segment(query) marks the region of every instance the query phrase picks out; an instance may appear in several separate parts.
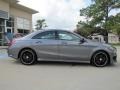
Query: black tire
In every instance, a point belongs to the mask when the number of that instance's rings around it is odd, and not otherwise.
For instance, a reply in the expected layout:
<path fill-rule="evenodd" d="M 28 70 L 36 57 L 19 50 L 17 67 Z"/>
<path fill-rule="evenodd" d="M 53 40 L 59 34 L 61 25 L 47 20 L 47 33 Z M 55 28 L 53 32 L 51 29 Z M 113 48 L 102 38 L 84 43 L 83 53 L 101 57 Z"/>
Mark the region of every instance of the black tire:
<path fill-rule="evenodd" d="M 109 61 L 109 57 L 107 53 L 102 51 L 98 51 L 100 52 L 96 52 L 93 56 L 91 62 L 91 64 L 97 67 L 103 67 L 108 65 Z"/>
<path fill-rule="evenodd" d="M 25 49 L 21 51 L 20 56 L 20 60 L 22 64 L 27 65 L 32 65 L 36 63 L 37 59 L 36 55 L 34 51 L 29 49 Z"/>

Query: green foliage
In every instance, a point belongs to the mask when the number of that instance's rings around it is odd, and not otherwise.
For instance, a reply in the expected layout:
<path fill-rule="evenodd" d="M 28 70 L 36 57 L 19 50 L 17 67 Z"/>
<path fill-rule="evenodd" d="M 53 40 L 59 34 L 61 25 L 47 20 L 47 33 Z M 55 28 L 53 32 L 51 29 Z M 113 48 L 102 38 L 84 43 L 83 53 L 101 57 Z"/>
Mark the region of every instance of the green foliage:
<path fill-rule="evenodd" d="M 93 27 L 91 25 L 87 24 L 84 22 L 80 21 L 79 23 L 78 21 L 77 28 L 77 33 L 85 37 L 89 36 L 93 31 Z"/>
<path fill-rule="evenodd" d="M 110 29 L 111 31 L 112 29 L 112 33 L 113 32 L 120 36 L 120 13 L 119 13 L 115 16 L 111 16 L 109 17 L 108 26 Z"/>
<path fill-rule="evenodd" d="M 100 27 L 100 28 L 106 30 L 104 31 L 109 32 L 109 30 L 111 30 L 117 33 L 118 34 L 120 34 L 120 16 L 119 12 L 116 16 L 111 16 L 109 15 L 111 10 L 118 9 L 119 11 L 120 7 L 120 0 L 92 0 L 92 4 L 89 6 L 80 10 L 80 16 L 82 16 L 86 17 L 86 21 L 82 22 L 83 21 L 78 22 L 77 27 L 78 33 L 79 31 L 85 33 L 86 36 L 87 33 L 91 34 L 89 33 L 93 30 L 95 30 L 95 28 Z M 80 27 L 81 26 L 83 27 Z"/>
<path fill-rule="evenodd" d="M 46 23 L 45 24 L 45 19 L 39 19 L 38 21 L 37 19 L 37 24 L 34 26 L 36 26 L 36 30 L 40 30 L 46 27 L 48 27 Z"/>
<path fill-rule="evenodd" d="M 120 43 L 108 43 L 111 44 L 113 46 L 120 46 Z"/>

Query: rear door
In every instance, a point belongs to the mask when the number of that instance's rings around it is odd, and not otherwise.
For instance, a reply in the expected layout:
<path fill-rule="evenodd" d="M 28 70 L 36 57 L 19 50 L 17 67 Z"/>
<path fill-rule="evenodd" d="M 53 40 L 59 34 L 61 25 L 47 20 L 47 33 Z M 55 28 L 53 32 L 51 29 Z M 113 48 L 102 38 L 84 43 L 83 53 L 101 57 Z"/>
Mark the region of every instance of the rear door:
<path fill-rule="evenodd" d="M 33 43 L 34 43 L 33 47 L 36 51 L 39 58 L 46 60 L 56 60 L 58 57 L 58 41 L 56 39 L 56 31 L 45 31 L 43 32 L 38 34 L 33 37 Z"/>

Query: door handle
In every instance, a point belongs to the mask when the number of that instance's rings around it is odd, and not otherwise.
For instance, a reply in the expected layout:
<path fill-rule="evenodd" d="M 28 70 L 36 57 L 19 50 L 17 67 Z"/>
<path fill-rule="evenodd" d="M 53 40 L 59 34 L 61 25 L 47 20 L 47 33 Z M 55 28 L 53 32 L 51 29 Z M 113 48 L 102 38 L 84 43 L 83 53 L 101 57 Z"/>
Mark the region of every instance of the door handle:
<path fill-rule="evenodd" d="M 38 42 L 34 42 L 37 43 L 43 43 L 40 41 L 36 41 Z"/>

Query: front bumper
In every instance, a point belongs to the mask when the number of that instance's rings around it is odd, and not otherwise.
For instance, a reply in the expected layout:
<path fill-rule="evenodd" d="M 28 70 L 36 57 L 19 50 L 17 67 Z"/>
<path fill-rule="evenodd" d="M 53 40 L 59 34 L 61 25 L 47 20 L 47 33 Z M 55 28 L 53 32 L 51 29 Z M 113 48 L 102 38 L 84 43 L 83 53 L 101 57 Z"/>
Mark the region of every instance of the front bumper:
<path fill-rule="evenodd" d="M 117 62 L 117 51 L 112 52 L 110 54 L 110 58 L 111 64 L 112 64 Z"/>

